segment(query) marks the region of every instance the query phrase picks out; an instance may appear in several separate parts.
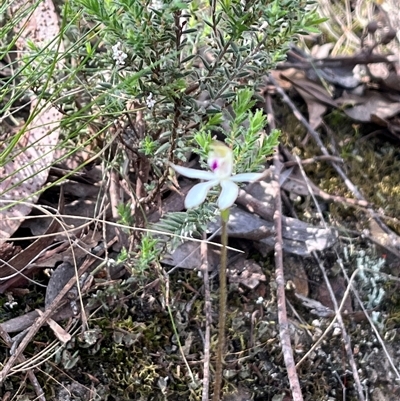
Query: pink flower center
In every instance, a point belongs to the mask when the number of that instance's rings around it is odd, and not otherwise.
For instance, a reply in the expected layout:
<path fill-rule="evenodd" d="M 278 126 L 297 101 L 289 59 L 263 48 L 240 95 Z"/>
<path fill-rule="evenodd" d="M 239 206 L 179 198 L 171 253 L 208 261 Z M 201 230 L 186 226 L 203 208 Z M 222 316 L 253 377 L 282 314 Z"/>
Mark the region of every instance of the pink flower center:
<path fill-rule="evenodd" d="M 214 171 L 219 167 L 218 164 L 218 160 L 213 160 L 211 164 L 211 168 L 213 172 Z"/>

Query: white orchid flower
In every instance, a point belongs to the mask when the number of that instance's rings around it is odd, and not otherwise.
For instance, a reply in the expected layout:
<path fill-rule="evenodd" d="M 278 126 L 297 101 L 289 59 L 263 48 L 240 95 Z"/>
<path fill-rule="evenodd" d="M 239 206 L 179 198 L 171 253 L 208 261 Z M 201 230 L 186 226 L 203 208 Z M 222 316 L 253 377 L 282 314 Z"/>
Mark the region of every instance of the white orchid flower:
<path fill-rule="evenodd" d="M 263 177 L 263 173 L 245 173 L 232 175 L 233 167 L 233 154 L 230 148 L 220 141 L 213 141 L 210 147 L 210 151 L 208 155 L 208 165 L 212 171 L 198 170 L 171 164 L 172 168 L 181 175 L 191 178 L 206 180 L 204 182 L 197 184 L 189 191 L 185 199 L 185 208 L 190 209 L 198 206 L 203 203 L 209 191 L 215 186 L 220 185 L 221 191 L 217 203 L 220 210 L 225 210 L 232 206 L 238 196 L 239 188 L 236 182 L 246 182 L 255 181 Z"/>

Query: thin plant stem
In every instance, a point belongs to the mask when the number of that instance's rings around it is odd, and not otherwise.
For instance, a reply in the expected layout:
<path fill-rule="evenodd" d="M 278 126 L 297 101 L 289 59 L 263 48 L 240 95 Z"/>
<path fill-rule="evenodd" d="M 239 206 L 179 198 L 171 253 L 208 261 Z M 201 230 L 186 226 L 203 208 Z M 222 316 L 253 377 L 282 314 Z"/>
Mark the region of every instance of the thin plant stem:
<path fill-rule="evenodd" d="M 204 336 L 204 353 L 203 374 L 203 378 L 202 401 L 209 401 L 210 372 L 210 345 L 212 317 L 211 302 L 210 279 L 209 280 L 208 266 L 207 243 L 202 241 L 201 246 L 202 270 L 204 282 L 204 294 L 205 308 L 204 306 L 206 320 L 206 324 Z M 206 235 L 207 234 L 203 233 L 203 239 L 206 240 Z"/>
<path fill-rule="evenodd" d="M 219 273 L 220 288 L 219 301 L 219 314 L 218 335 L 218 339 L 215 374 L 214 391 L 212 401 L 219 401 L 221 392 L 223 376 L 223 360 L 225 345 L 226 310 L 227 298 L 226 276 L 227 266 L 227 256 L 228 234 L 227 229 L 229 217 L 229 209 L 221 210 L 221 246 L 222 244 L 221 253 L 221 263 Z"/>
<path fill-rule="evenodd" d="M 166 306 L 170 319 L 173 331 L 175 335 L 180 353 L 188 371 L 188 373 L 191 379 L 193 385 L 195 383 L 195 379 L 186 357 L 183 350 L 182 343 L 181 343 L 179 334 L 177 328 L 175 324 L 174 318 L 169 302 L 169 276 L 166 274 L 163 276 L 165 284 L 165 302 Z"/>

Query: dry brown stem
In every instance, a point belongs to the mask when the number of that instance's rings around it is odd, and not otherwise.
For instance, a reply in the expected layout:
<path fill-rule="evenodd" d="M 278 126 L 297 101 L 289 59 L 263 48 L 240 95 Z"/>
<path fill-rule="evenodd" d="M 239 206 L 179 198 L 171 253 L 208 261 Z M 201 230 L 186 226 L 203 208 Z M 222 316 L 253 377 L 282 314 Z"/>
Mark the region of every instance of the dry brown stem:
<path fill-rule="evenodd" d="M 219 280 L 220 284 L 219 297 L 219 313 L 218 336 L 218 341 L 216 359 L 215 377 L 214 386 L 213 401 L 219 401 L 222 388 L 223 376 L 223 368 L 225 348 L 225 331 L 227 307 L 227 257 L 228 233 L 229 209 L 221 211 L 221 223 L 222 227 L 221 234 L 221 242 L 222 246 L 221 251 L 221 262 L 219 270 Z"/>
<path fill-rule="evenodd" d="M 285 285 L 283 262 L 283 248 L 282 225 L 282 204 L 279 183 L 279 176 L 282 168 L 282 164 L 279 159 L 279 152 L 277 151 L 274 156 L 274 176 L 272 181 L 275 197 L 275 210 L 273 220 L 274 220 L 275 234 L 275 280 L 277 287 L 277 296 L 278 312 L 279 328 L 282 350 L 287 371 L 293 399 L 295 401 L 302 401 L 303 398 L 297 373 L 291 343 L 286 308 Z M 268 95 L 266 98 L 266 106 L 268 111 L 269 121 L 272 129 L 275 126 L 272 111 L 271 99 Z"/>
<path fill-rule="evenodd" d="M 204 351 L 203 374 L 203 378 L 202 401 L 209 401 L 210 371 L 210 338 L 211 326 L 212 322 L 211 307 L 211 298 L 209 278 L 208 267 L 208 258 L 207 249 L 206 234 L 203 234 L 203 241 L 200 246 L 200 248 L 202 263 L 201 271 L 202 271 L 204 283 L 204 297 L 205 303 L 204 308 L 206 320 L 205 321 L 204 347 Z"/>

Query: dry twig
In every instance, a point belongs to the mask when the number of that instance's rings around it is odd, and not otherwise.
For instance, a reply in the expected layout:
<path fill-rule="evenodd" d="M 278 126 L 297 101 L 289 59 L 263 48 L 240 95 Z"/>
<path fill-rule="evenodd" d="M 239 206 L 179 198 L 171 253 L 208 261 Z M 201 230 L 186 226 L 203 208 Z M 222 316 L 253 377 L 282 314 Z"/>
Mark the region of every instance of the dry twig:
<path fill-rule="evenodd" d="M 215 373 L 213 401 L 219 401 L 222 388 L 223 376 L 223 370 L 225 347 L 225 334 L 226 324 L 227 302 L 227 257 L 228 235 L 228 225 L 230 209 L 220 210 L 222 230 L 221 231 L 221 263 L 219 269 L 219 309 L 218 338 Z"/>
<path fill-rule="evenodd" d="M 204 285 L 204 295 L 205 305 L 204 307 L 206 320 L 205 321 L 204 347 L 203 378 L 202 401 L 209 401 L 209 393 L 210 379 L 209 375 L 210 371 L 210 334 L 212 321 L 211 308 L 211 299 L 209 278 L 208 267 L 208 256 L 207 249 L 206 234 L 203 234 L 203 241 L 200 246 L 202 263 L 201 271 L 203 275 Z"/>
<path fill-rule="evenodd" d="M 291 343 L 286 308 L 285 283 L 283 265 L 283 248 L 282 225 L 282 205 L 279 184 L 279 176 L 282 168 L 282 164 L 279 159 L 279 154 L 277 151 L 274 156 L 274 178 L 271 184 L 274 190 L 275 198 L 274 227 L 275 225 L 275 279 L 277 287 L 277 292 L 278 314 L 281 345 L 285 363 L 287 369 L 289 382 L 292 392 L 293 401 L 302 401 L 303 398 L 297 373 Z M 272 108 L 270 96 L 266 96 L 266 105 L 268 112 L 268 122 L 273 129 L 274 121 L 272 115 Z"/>

